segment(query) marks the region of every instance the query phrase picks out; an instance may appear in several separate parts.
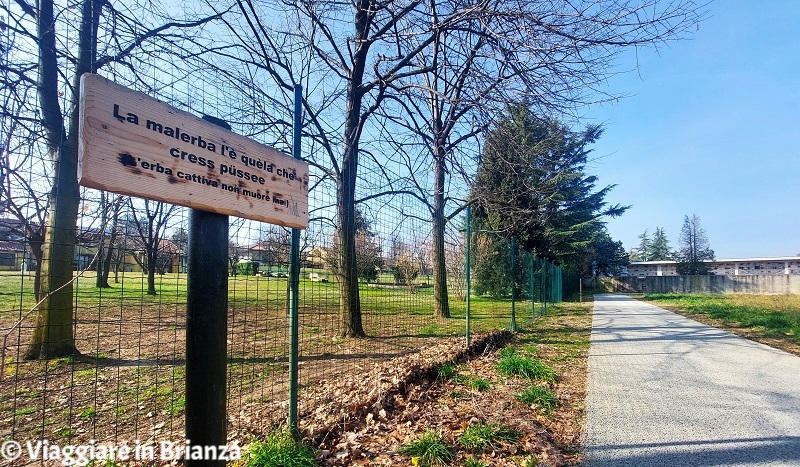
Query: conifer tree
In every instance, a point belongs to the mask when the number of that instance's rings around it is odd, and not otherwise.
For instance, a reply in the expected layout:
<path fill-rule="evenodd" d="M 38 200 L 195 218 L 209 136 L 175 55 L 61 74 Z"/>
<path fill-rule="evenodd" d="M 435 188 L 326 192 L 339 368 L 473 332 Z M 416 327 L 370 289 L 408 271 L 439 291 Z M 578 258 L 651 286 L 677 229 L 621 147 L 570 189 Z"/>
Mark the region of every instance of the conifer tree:
<path fill-rule="evenodd" d="M 488 135 L 471 195 L 476 206 L 475 215 L 487 229 L 507 238 L 514 237 L 522 248 L 553 260 L 570 262 L 584 252 L 598 230 L 597 218 L 621 215 L 629 207 L 618 205 L 608 206 L 604 198 L 614 185 L 596 189 L 597 177 L 584 173 L 590 150 L 588 146 L 600 137 L 603 128 L 595 125 L 588 126 L 581 131 L 575 132 L 555 119 L 537 117 L 525 103 L 510 107 L 508 113 Z"/>
<path fill-rule="evenodd" d="M 664 227 L 656 227 L 650 247 L 649 260 L 654 261 L 661 261 L 670 260 L 673 258 L 673 254 L 669 246 L 669 241 L 665 233 Z"/>
<path fill-rule="evenodd" d="M 680 275 L 704 275 L 709 273 L 706 261 L 714 259 L 714 252 L 710 247 L 708 239 L 704 230 L 700 225 L 700 218 L 694 213 L 691 218 L 689 216 L 685 216 L 680 238 L 680 246 L 678 252 L 678 261 L 677 270 Z"/>

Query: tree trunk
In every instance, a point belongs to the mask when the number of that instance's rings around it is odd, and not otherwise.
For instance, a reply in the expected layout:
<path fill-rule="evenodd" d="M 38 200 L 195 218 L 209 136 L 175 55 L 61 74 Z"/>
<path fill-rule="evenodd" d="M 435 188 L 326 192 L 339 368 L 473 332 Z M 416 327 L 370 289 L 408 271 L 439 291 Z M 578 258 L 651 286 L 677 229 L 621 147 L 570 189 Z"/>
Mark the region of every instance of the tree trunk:
<path fill-rule="evenodd" d="M 72 279 L 76 240 L 78 210 L 80 201 L 77 181 L 78 93 L 81 75 L 91 70 L 96 41 L 94 35 L 99 18 L 101 6 L 94 0 L 85 0 L 82 6 L 79 38 L 79 56 L 77 61 L 73 84 L 74 93 L 71 97 L 70 120 L 70 132 L 66 133 L 59 103 L 58 82 L 59 75 L 56 52 L 55 23 L 52 0 L 40 0 L 37 22 L 37 32 L 39 43 L 39 101 L 48 148 L 48 154 L 54 166 L 54 179 L 50 195 L 50 207 L 43 251 L 42 268 L 42 292 L 44 296 L 29 347 L 24 354 L 26 359 L 46 359 L 79 353 L 74 344 L 73 323 L 74 319 Z"/>
<path fill-rule="evenodd" d="M 66 145 L 60 150 L 60 156 L 52 155 L 56 160 L 56 176 L 51 196 L 48 226 L 43 247 L 42 270 L 42 293 L 45 298 L 41 304 L 31 342 L 25 354 L 26 359 L 48 359 L 78 353 L 74 345 L 73 324 L 73 287 L 72 282 L 76 235 L 77 216 L 79 205 L 78 187 L 76 178 L 77 170 L 77 155 L 75 149 Z"/>
<path fill-rule="evenodd" d="M 105 192 L 101 192 L 100 204 L 101 212 L 101 217 L 100 240 L 98 244 L 98 252 L 96 262 L 96 288 L 108 288 L 107 280 L 104 282 L 105 257 L 109 256 L 111 252 L 106 247 L 106 233 L 105 235 L 108 219 L 108 206 L 106 203 L 106 197 Z"/>
<path fill-rule="evenodd" d="M 338 271 L 337 272 L 340 296 L 340 314 L 341 336 L 346 337 L 362 337 L 366 335 L 363 329 L 360 301 L 355 239 L 356 233 L 355 210 L 355 192 L 358 164 L 360 134 L 362 129 L 361 110 L 363 95 L 362 85 L 366 61 L 370 45 L 368 38 L 373 14 L 371 0 L 360 0 L 357 5 L 354 24 L 355 30 L 355 52 L 348 82 L 344 135 L 344 151 L 341 168 L 337 182 L 338 205 L 337 209 L 338 219 L 336 234 Z"/>
<path fill-rule="evenodd" d="M 158 251 L 154 248 L 152 248 L 146 253 L 147 257 L 147 283 L 148 287 L 147 294 L 150 295 L 158 295 L 155 287 L 155 279 L 157 255 Z"/>
<path fill-rule="evenodd" d="M 97 287 L 110 288 L 110 285 L 108 281 L 113 256 L 116 254 L 115 249 L 116 238 L 118 234 L 119 208 L 121 204 L 121 198 L 119 198 L 112 215 L 112 221 L 111 231 L 108 244 L 105 255 L 102 262 L 102 274 L 98 271 L 99 283 Z"/>
<path fill-rule="evenodd" d="M 115 284 L 120 282 L 119 272 L 120 274 L 120 268 L 124 267 L 125 254 L 125 250 L 122 248 L 117 248 L 116 253 L 117 257 L 116 258 L 114 271 L 115 273 Z"/>
<path fill-rule="evenodd" d="M 38 242 L 29 242 L 29 247 L 32 259 L 35 264 L 34 271 L 34 295 L 37 302 L 42 299 L 42 281 L 43 243 L 36 241 Z"/>
<path fill-rule="evenodd" d="M 432 222 L 433 226 L 433 256 L 434 278 L 435 312 L 437 317 L 450 318 L 445 251 L 445 232 L 446 222 L 444 212 L 445 168 L 444 153 L 444 145 L 438 140 L 435 147 L 436 153 L 434 157 L 434 193 Z"/>
<path fill-rule="evenodd" d="M 109 237 L 108 244 L 105 250 L 105 257 L 98 263 L 101 264 L 102 272 L 98 269 L 98 287 L 105 288 L 109 288 L 111 287 L 108 281 L 113 257 L 116 253 L 115 249 L 116 239 L 118 232 L 118 211 L 115 211 L 112 220 L 111 232 Z"/>
<path fill-rule="evenodd" d="M 111 287 L 108 281 L 109 273 L 109 269 L 111 265 L 111 261 L 114 250 L 111 242 L 109 239 L 109 243 L 105 250 L 104 258 L 98 258 L 98 265 L 96 287 L 101 288 L 109 288 Z"/>
<path fill-rule="evenodd" d="M 98 251 L 95 263 L 96 277 L 95 286 L 98 288 L 108 288 L 108 283 L 103 280 L 105 264 L 105 257 L 112 253 L 106 249 L 106 237 L 105 233 L 106 221 L 106 217 L 105 206 L 102 206 L 103 212 L 102 216 L 100 240 L 98 244 Z M 101 205 L 104 203 L 101 200 Z"/>
<path fill-rule="evenodd" d="M 365 337 L 361 314 L 355 239 L 356 232 L 354 196 L 357 161 L 354 154 L 358 150 L 351 150 L 348 157 L 344 158 L 341 179 L 339 185 L 338 222 L 336 239 L 337 243 L 338 265 L 337 271 L 340 297 L 341 335 L 345 337 Z"/>

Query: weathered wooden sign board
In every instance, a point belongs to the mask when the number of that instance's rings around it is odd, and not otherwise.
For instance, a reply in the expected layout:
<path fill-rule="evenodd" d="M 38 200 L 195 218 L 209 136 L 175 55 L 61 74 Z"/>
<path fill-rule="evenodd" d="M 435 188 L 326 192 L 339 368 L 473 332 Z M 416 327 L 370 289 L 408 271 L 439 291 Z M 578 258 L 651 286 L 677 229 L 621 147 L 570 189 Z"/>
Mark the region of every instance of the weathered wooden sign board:
<path fill-rule="evenodd" d="M 306 228 L 308 223 L 308 165 L 283 153 L 232 132 L 138 92 L 125 88 L 95 74 L 85 74 L 81 80 L 80 129 L 78 172 L 79 183 L 85 186 L 230 215 L 296 228 Z"/>

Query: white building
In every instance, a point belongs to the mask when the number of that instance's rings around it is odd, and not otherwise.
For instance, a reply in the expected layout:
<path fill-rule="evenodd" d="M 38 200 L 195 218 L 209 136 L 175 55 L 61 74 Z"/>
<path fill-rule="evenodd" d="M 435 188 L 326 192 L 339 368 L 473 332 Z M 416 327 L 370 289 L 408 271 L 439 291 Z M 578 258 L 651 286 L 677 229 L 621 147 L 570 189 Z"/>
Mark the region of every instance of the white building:
<path fill-rule="evenodd" d="M 712 261 L 706 261 L 710 272 L 715 275 L 731 275 L 735 276 L 746 275 L 757 275 L 800 274 L 800 255 L 791 257 L 755 258 L 727 259 L 719 259 Z M 645 261 L 641 262 L 631 262 L 627 269 L 629 276 L 637 277 L 656 276 L 677 276 L 677 261 Z"/>

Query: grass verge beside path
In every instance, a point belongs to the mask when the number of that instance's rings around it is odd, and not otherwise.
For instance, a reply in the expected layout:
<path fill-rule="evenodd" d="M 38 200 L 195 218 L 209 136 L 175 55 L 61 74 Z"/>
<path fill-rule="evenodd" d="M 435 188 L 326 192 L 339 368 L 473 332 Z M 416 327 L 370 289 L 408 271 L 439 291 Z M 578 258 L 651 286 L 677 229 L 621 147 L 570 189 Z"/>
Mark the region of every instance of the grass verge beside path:
<path fill-rule="evenodd" d="M 696 320 L 785 351 L 800 356 L 800 295 L 751 295 L 747 294 L 723 295 L 646 294 L 641 298 L 645 301 Z"/>
<path fill-rule="evenodd" d="M 546 385 L 555 397 L 551 402 L 546 392 L 537 396 L 538 401 L 531 406 L 537 407 L 536 418 L 554 437 L 557 442 L 568 451 L 574 450 L 576 454 L 580 451 L 580 440 L 585 420 L 585 405 L 588 371 L 588 360 L 592 322 L 593 296 L 584 293 L 583 302 L 563 302 L 549 309 L 548 313 L 522 329 L 511 346 L 524 354 L 529 353 L 554 369 L 557 376 L 555 380 Z M 530 392 L 544 392 L 531 385 L 516 393 L 518 401 L 527 401 L 526 395 Z"/>
<path fill-rule="evenodd" d="M 590 342 L 592 302 L 567 302 L 549 307 L 547 315 L 526 321 L 513 336 L 507 331 L 474 336 L 472 354 L 456 357 L 463 348 L 463 339 L 452 339 L 415 353 L 384 362 L 367 372 L 326 380 L 304 392 L 309 403 L 301 402 L 300 407 L 312 407 L 306 416 L 301 416 L 301 431 L 308 443 L 318 450 L 320 465 L 339 467 L 412 465 L 427 466 L 517 467 L 542 465 L 557 466 L 576 466 L 581 464 L 580 440 L 585 416 L 588 353 Z M 357 408 L 343 411 L 342 406 Z"/>

